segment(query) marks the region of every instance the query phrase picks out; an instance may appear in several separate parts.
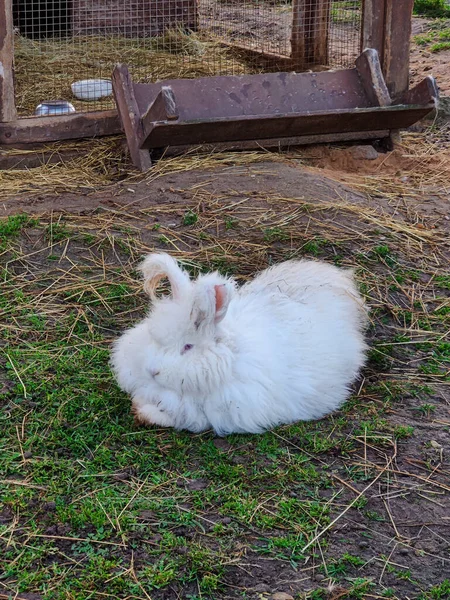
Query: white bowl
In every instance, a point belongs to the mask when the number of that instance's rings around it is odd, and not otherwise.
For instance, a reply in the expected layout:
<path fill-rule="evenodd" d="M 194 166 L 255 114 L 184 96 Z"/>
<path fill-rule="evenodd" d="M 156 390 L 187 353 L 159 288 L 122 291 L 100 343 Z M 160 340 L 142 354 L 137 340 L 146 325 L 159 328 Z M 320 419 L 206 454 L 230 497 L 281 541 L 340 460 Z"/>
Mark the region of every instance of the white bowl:
<path fill-rule="evenodd" d="M 112 84 L 110 80 L 100 79 L 88 79 L 75 82 L 71 85 L 72 92 L 75 97 L 82 100 L 97 100 L 101 98 L 106 97 L 112 94 Z"/>

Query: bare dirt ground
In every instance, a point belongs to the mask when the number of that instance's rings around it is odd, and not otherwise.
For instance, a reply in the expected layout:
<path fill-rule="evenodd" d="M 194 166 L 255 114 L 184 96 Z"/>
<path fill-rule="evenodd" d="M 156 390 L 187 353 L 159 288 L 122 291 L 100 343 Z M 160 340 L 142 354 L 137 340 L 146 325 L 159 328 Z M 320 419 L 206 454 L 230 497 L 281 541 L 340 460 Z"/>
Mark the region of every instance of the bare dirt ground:
<path fill-rule="evenodd" d="M 410 65 L 411 79 L 412 84 L 418 83 L 424 76 L 431 75 L 436 78 L 441 94 L 446 96 L 450 96 L 450 50 L 442 50 L 438 52 L 432 53 L 426 45 L 422 46 L 413 41 L 411 51 Z M 413 19 L 412 36 L 420 36 L 430 31 L 430 27 L 433 23 L 433 20 L 417 17 Z M 450 24 L 446 24 L 448 28 Z"/>

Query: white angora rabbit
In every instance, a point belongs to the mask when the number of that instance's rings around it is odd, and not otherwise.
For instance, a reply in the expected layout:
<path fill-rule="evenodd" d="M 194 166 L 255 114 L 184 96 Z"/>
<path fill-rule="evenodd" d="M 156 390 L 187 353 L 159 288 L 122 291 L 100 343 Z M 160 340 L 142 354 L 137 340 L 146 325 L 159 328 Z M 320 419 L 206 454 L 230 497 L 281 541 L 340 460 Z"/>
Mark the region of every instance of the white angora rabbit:
<path fill-rule="evenodd" d="M 123 334 L 114 344 L 111 363 L 120 387 L 131 395 L 134 413 L 139 422 L 198 432 L 212 428 L 219 436 L 235 432 L 260 432 L 280 424 L 319 418 L 336 409 L 345 401 L 351 384 L 364 364 L 366 347 L 363 334 L 367 319 L 366 309 L 355 285 L 352 272 L 317 261 L 287 261 L 263 271 L 252 281 L 238 289 L 235 282 L 216 273 L 201 275 L 193 282 L 170 255 L 150 254 L 140 267 L 144 277 L 144 288 L 154 301 L 151 312 L 143 321 Z M 158 281 L 167 277 L 171 286 L 171 296 L 157 299 L 154 294 Z"/>

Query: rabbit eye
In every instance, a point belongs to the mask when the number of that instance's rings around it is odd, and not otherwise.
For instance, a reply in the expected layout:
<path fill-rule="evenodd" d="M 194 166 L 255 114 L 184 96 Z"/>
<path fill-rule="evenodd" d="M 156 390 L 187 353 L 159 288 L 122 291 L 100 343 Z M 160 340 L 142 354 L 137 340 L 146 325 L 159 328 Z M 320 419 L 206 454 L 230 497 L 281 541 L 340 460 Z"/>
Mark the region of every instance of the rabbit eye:
<path fill-rule="evenodd" d="M 191 344 L 187 344 L 183 347 L 182 354 L 183 354 L 188 351 L 192 349 L 193 345 Z"/>

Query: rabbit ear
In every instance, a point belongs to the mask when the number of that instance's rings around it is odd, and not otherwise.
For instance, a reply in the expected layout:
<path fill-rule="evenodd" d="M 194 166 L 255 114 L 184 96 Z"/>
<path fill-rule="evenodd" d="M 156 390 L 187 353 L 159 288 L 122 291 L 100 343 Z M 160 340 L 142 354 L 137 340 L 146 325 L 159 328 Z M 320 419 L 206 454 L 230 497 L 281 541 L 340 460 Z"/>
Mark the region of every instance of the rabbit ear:
<path fill-rule="evenodd" d="M 216 285 L 214 286 L 215 298 L 215 323 L 219 322 L 223 319 L 227 312 L 229 303 L 231 299 L 232 294 L 229 286 L 225 282 L 224 284 Z"/>
<path fill-rule="evenodd" d="M 155 253 L 147 256 L 139 267 L 144 279 L 144 290 L 153 300 L 156 297 L 155 292 L 160 280 L 164 278 L 168 279 L 171 287 L 172 297 L 175 299 L 179 299 L 186 295 L 192 285 L 188 276 L 179 266 L 176 260 L 169 255 L 164 253 Z"/>
<path fill-rule="evenodd" d="M 235 287 L 233 281 L 222 278 L 219 274 L 215 273 L 201 277 L 195 285 L 195 292 L 191 314 L 191 318 L 196 329 L 203 325 L 211 325 L 219 323 L 225 317 L 230 301 L 234 294 Z"/>

